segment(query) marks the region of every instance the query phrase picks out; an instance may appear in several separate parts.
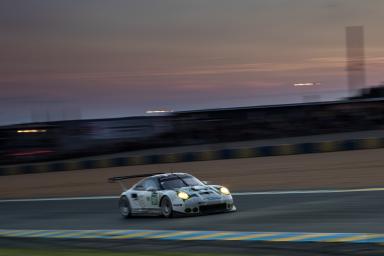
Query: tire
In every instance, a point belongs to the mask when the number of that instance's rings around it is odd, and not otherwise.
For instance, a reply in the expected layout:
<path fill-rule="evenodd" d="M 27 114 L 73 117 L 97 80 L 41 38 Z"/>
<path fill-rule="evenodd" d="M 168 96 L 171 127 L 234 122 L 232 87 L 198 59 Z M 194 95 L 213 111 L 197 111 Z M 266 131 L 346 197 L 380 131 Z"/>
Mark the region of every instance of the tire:
<path fill-rule="evenodd" d="M 118 203 L 120 214 L 121 214 L 123 218 L 129 218 L 131 215 L 132 214 L 130 204 L 128 198 L 126 196 L 123 196 L 119 199 L 119 203 Z"/>
<path fill-rule="evenodd" d="M 160 205 L 161 211 L 162 216 L 166 218 L 171 218 L 173 216 L 173 212 L 171 200 L 167 197 L 164 197 L 161 201 Z"/>

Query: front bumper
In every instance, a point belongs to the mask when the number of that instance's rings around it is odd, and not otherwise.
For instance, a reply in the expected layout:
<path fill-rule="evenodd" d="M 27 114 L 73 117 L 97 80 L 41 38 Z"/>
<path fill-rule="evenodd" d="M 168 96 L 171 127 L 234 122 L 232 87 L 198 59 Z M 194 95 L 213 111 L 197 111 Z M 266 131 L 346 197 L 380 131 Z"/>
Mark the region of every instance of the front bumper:
<path fill-rule="evenodd" d="M 236 207 L 235 207 L 232 199 L 229 195 L 228 197 L 224 197 L 219 200 L 206 200 L 196 199 L 192 198 L 183 202 L 182 204 L 174 205 L 174 211 L 181 214 L 188 215 L 198 215 L 218 213 L 225 212 L 231 212 L 236 211 Z"/>

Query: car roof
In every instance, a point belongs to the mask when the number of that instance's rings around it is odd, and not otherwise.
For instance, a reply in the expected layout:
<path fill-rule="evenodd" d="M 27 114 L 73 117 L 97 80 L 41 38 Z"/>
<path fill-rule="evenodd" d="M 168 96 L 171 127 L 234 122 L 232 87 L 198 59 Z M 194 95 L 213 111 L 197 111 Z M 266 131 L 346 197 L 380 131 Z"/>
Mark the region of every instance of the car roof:
<path fill-rule="evenodd" d="M 175 175 L 191 175 L 187 173 L 183 173 L 179 172 L 177 173 L 167 173 L 159 174 L 151 176 L 151 177 L 155 177 L 158 178 L 170 176 Z"/>
<path fill-rule="evenodd" d="M 183 173 L 179 172 L 177 173 L 163 173 L 150 176 L 142 179 L 132 186 L 133 187 L 134 187 L 138 184 L 146 180 L 152 179 L 155 178 L 163 178 L 174 175 L 182 175 L 180 176 L 187 175 L 195 177 L 192 175 L 187 173 Z"/>

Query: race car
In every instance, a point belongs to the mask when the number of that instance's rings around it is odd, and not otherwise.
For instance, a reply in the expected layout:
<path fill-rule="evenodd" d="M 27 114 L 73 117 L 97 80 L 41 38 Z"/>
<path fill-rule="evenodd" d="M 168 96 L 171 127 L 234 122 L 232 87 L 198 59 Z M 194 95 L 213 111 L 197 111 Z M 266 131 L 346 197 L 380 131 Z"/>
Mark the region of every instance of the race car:
<path fill-rule="evenodd" d="M 178 215 L 196 215 L 237 211 L 230 192 L 226 187 L 218 185 L 208 185 L 207 182 L 203 182 L 191 175 L 186 173 L 153 173 L 150 174 L 114 177 L 107 179 L 111 182 L 119 182 L 124 191 L 121 195 L 118 204 L 121 215 L 125 218 L 135 215 L 145 216 L 149 215 L 154 216 L 162 216 L 169 218 Z M 139 178 L 146 177 L 127 190 L 121 181 L 128 179 Z"/>

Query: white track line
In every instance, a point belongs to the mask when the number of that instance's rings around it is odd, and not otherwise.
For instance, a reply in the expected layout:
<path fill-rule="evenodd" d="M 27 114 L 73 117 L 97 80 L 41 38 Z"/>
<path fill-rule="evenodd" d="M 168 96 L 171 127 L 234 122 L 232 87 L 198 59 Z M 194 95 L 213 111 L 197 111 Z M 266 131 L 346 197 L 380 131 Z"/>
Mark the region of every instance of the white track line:
<path fill-rule="evenodd" d="M 279 195 L 302 194 L 318 194 L 341 193 L 345 193 L 368 192 L 375 192 L 384 191 L 384 188 L 364 188 L 362 189 L 345 189 L 323 190 L 308 190 L 286 191 L 276 191 L 254 192 L 246 192 L 232 193 L 233 196 L 242 196 L 263 195 Z M 88 197 L 69 197 L 47 198 L 43 198 L 21 199 L 12 199 L 0 200 L 0 203 L 15 202 L 32 202 L 55 201 L 62 201 L 85 200 L 97 200 L 114 199 L 118 199 L 120 196 L 90 196 Z"/>
<path fill-rule="evenodd" d="M 42 198 L 22 199 L 12 199 L 0 200 L 0 203 L 15 202 L 33 202 L 52 201 L 64 201 L 83 200 L 97 200 L 112 199 L 116 199 L 120 197 L 118 196 L 92 196 L 88 197 L 68 197 L 48 198 Z"/>
<path fill-rule="evenodd" d="M 277 195 L 298 194 L 314 194 L 335 193 L 346 193 L 367 192 L 373 192 L 384 191 L 384 188 L 364 188 L 362 189 L 343 189 L 323 190 L 307 190 L 287 191 L 276 191 L 256 192 L 249 192 L 231 193 L 236 196 L 259 195 Z"/>

